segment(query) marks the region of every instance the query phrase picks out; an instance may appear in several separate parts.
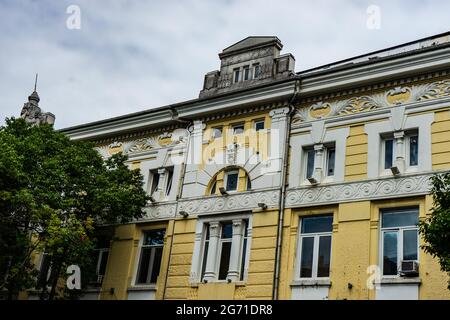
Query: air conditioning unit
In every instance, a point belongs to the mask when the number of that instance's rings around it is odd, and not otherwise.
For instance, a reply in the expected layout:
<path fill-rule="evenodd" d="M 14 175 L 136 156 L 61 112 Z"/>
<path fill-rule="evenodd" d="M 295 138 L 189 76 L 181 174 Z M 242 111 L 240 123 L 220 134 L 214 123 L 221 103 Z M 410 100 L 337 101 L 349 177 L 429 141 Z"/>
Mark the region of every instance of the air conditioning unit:
<path fill-rule="evenodd" d="M 405 260 L 401 261 L 400 271 L 400 275 L 403 276 L 417 276 L 419 273 L 419 265 L 417 261 L 413 260 Z"/>

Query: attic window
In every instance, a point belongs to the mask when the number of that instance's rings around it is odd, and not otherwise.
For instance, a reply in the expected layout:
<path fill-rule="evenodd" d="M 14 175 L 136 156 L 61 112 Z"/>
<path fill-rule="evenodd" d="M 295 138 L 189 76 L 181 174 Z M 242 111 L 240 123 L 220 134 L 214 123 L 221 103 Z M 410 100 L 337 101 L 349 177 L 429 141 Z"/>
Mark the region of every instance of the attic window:
<path fill-rule="evenodd" d="M 241 69 L 237 68 L 233 70 L 233 82 L 235 83 L 239 82 L 240 74 L 240 70 Z"/>
<path fill-rule="evenodd" d="M 254 67 L 254 79 L 258 78 L 261 74 L 261 67 L 259 63 L 253 65 Z"/>
<path fill-rule="evenodd" d="M 244 80 L 249 80 L 251 78 L 250 75 L 250 66 L 246 65 L 248 66 L 244 66 L 243 68 L 243 72 Z"/>

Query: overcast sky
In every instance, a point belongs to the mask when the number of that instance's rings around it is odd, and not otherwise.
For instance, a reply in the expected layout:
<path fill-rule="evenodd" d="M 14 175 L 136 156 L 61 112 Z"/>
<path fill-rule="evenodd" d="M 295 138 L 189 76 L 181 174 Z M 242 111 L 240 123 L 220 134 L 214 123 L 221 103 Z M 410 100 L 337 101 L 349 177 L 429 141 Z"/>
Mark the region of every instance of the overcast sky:
<path fill-rule="evenodd" d="M 302 70 L 450 30 L 450 2 L 439 0 L 372 1 L 318 0 L 310 1 L 288 0 L 284 1 L 242 0 L 125 1 L 75 0 L 0 0 L 0 124 L 4 124 L 4 117 L 18 116 L 23 105 L 33 88 L 35 73 L 39 73 L 38 90 L 41 108 L 56 115 L 55 128 L 63 128 L 195 98 L 202 86 L 204 73 L 220 68 L 217 54 L 224 48 L 250 35 L 277 35 L 284 45 L 283 53 L 291 52 L 296 57 L 296 71 Z M 67 20 L 77 23 L 66 11 L 70 5 L 77 5 L 81 11 L 80 29 L 67 29 Z M 366 21 L 376 16 L 366 11 L 371 4 L 380 7 L 380 29 L 370 20 L 368 29 Z"/>

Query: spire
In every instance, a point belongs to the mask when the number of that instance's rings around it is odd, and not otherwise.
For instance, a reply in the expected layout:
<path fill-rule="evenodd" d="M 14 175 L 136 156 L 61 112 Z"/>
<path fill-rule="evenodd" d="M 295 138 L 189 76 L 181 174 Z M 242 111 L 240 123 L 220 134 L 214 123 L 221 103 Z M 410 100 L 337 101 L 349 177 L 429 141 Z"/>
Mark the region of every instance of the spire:
<path fill-rule="evenodd" d="M 37 86 L 38 74 L 37 72 L 35 78 L 34 91 L 32 93 L 28 98 L 28 99 L 31 103 L 31 101 L 36 101 L 38 103 L 40 100 L 39 96 L 36 90 Z"/>
<path fill-rule="evenodd" d="M 34 90 L 28 98 L 28 102 L 24 103 L 20 116 L 22 118 L 26 121 L 33 124 L 38 125 L 44 123 L 48 124 L 53 125 L 55 120 L 55 116 L 49 112 L 43 112 L 39 106 L 39 102 L 40 100 L 39 96 L 37 92 L 37 86 L 38 74 L 36 73 L 34 86 Z"/>

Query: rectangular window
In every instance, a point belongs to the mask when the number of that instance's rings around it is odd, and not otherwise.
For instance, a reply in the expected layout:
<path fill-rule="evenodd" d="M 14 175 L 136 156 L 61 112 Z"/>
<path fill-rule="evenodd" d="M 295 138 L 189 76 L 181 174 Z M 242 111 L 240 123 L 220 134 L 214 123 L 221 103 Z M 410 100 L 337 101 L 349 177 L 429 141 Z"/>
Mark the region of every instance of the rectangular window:
<path fill-rule="evenodd" d="M 330 270 L 331 256 L 332 226 L 333 217 L 330 215 L 325 216 L 307 217 L 302 219 L 301 223 L 300 244 L 300 267 L 299 278 L 328 278 Z"/>
<path fill-rule="evenodd" d="M 159 182 L 160 176 L 157 170 L 155 170 L 150 172 L 151 184 L 150 191 L 150 195 L 154 195 L 152 194 L 157 190 Z"/>
<path fill-rule="evenodd" d="M 212 128 L 212 138 L 215 139 L 222 137 L 222 127 L 216 127 Z"/>
<path fill-rule="evenodd" d="M 418 135 L 411 135 L 409 138 L 409 165 L 412 166 L 417 166 L 418 164 Z"/>
<path fill-rule="evenodd" d="M 243 68 L 243 72 L 244 80 L 249 80 L 251 78 L 250 75 L 250 66 L 244 66 Z"/>
<path fill-rule="evenodd" d="M 173 180 L 173 168 L 169 168 L 171 169 L 168 169 L 166 174 L 167 174 L 166 192 L 166 196 L 168 196 L 170 194 L 172 186 Z"/>
<path fill-rule="evenodd" d="M 220 256 L 219 265 L 218 280 L 226 280 L 229 268 L 231 251 L 232 239 L 232 222 L 226 222 L 221 225 L 221 235 L 219 243 L 219 252 L 220 250 L 219 258 Z"/>
<path fill-rule="evenodd" d="M 136 280 L 136 284 L 152 284 L 156 283 L 159 273 L 161 264 L 164 241 L 165 232 L 164 228 L 160 230 L 153 230 L 145 232 L 143 237 L 143 241 L 141 246 L 139 262 L 137 275 Z"/>
<path fill-rule="evenodd" d="M 253 65 L 254 67 L 254 74 L 253 78 L 256 79 L 260 77 L 261 73 L 261 68 L 260 64 L 255 64 Z"/>
<path fill-rule="evenodd" d="M 37 282 L 37 286 L 38 288 L 42 288 L 47 285 L 50 278 L 51 268 L 51 259 L 48 255 L 48 254 L 44 252 L 41 256 L 41 259 L 39 268 L 39 272 Z"/>
<path fill-rule="evenodd" d="M 265 129 L 265 121 L 263 120 L 257 120 L 259 121 L 255 121 L 254 126 L 255 124 L 255 131 L 260 131 Z"/>
<path fill-rule="evenodd" d="M 240 78 L 240 72 L 239 68 L 237 68 L 233 70 L 233 75 L 234 73 L 233 79 L 234 83 L 235 83 L 239 82 Z"/>
<path fill-rule="evenodd" d="M 334 147 L 329 147 L 331 148 L 327 148 L 327 165 L 326 170 L 327 176 L 334 176 L 335 168 L 335 155 L 336 151 Z"/>
<path fill-rule="evenodd" d="M 308 149 L 304 151 L 306 156 L 306 161 L 305 165 L 306 171 L 306 178 L 308 178 L 312 177 L 314 171 L 315 151 L 312 149 Z"/>
<path fill-rule="evenodd" d="M 210 232 L 209 227 L 212 222 L 203 224 L 203 232 L 204 236 L 201 251 L 201 275 L 200 280 L 203 280 L 205 275 L 209 251 L 214 252 L 214 268 L 216 275 L 215 280 L 222 281 L 226 280 L 230 269 L 231 254 L 233 246 L 240 246 L 239 255 L 238 259 L 239 263 L 238 268 L 239 275 L 238 280 L 243 281 L 245 277 L 245 272 L 248 262 L 248 253 L 249 231 L 248 233 L 249 224 L 247 219 L 243 219 L 242 222 L 243 232 L 244 232 L 238 242 L 233 242 L 233 222 L 228 220 L 219 222 L 219 236 L 217 246 L 216 248 L 211 247 Z"/>
<path fill-rule="evenodd" d="M 394 154 L 394 140 L 392 139 L 386 139 L 384 142 L 384 167 L 385 169 L 389 169 L 393 166 Z"/>
<path fill-rule="evenodd" d="M 245 133 L 244 132 L 244 124 L 237 124 L 232 126 L 233 130 L 233 134 L 236 135 Z"/>
<path fill-rule="evenodd" d="M 381 213 L 381 217 L 382 261 L 383 275 L 390 276 L 394 276 L 398 275 L 399 267 L 402 261 L 413 260 L 418 261 L 418 208 L 404 208 L 406 209 L 384 210 Z"/>
<path fill-rule="evenodd" d="M 230 171 L 232 172 L 228 172 L 225 174 L 226 184 L 226 191 L 237 191 L 238 181 L 238 171 Z"/>

